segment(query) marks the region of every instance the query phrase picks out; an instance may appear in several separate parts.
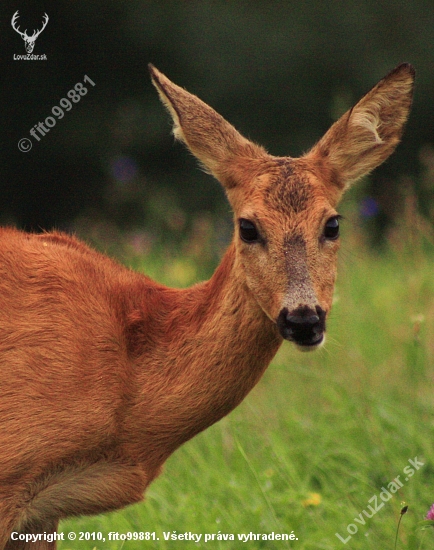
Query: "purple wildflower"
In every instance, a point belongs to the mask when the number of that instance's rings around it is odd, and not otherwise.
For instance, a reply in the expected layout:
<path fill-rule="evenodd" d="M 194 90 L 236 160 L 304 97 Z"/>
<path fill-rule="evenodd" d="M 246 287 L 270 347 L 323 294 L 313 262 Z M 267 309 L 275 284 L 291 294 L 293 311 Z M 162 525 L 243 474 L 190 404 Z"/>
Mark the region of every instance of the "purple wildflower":
<path fill-rule="evenodd" d="M 427 514 L 426 517 L 427 520 L 434 520 L 434 504 L 433 504 Z"/>
<path fill-rule="evenodd" d="M 128 183 L 136 176 L 138 169 L 137 163 L 131 157 L 125 156 L 118 156 L 112 160 L 111 165 L 111 171 L 113 176 L 118 182 L 123 183 Z"/>
<path fill-rule="evenodd" d="M 379 206 L 377 202 L 374 198 L 370 197 L 366 197 L 368 198 L 363 199 L 360 206 L 360 213 L 363 218 L 371 218 L 377 215 L 379 211 Z"/>

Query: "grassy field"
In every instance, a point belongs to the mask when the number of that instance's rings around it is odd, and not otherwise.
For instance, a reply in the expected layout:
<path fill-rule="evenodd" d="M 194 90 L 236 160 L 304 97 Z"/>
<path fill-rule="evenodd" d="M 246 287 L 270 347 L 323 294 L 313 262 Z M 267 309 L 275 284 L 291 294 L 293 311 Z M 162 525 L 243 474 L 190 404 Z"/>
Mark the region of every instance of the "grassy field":
<path fill-rule="evenodd" d="M 231 550 L 240 548 L 257 549 L 393 549 L 400 512 L 404 501 L 410 508 L 402 518 L 397 549 L 434 549 L 434 529 L 422 531 L 420 523 L 434 500 L 434 336 L 434 248 L 431 234 L 409 216 L 392 235 L 383 253 L 367 252 L 356 228 L 345 228 L 335 303 L 329 323 L 327 344 L 319 352 L 303 355 L 286 342 L 257 387 L 237 410 L 177 451 L 166 464 L 163 475 L 151 485 L 144 502 L 116 513 L 62 522 L 61 532 L 101 532 L 106 541 L 65 541 L 58 546 L 63 550 L 76 548 L 106 550 L 203 548 Z M 188 282 L 197 275 L 196 258 L 158 256 L 142 260 L 142 268 L 161 280 Z M 160 540 L 138 541 L 108 541 L 108 532 L 148 532 Z M 238 540 L 238 534 L 294 534 L 297 540 Z M 166 535 L 187 533 L 202 535 L 200 542 L 164 540 Z"/>

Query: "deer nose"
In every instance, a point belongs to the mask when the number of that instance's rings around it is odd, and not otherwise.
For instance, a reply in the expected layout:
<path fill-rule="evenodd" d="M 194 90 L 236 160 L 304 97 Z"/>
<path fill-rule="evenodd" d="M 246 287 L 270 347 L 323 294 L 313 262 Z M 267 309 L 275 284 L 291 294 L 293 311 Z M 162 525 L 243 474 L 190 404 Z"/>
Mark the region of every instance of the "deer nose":
<path fill-rule="evenodd" d="M 305 306 L 299 306 L 290 312 L 287 308 L 283 308 L 280 313 L 277 320 L 277 325 L 281 334 L 284 339 L 294 342 L 304 350 L 314 349 L 322 343 L 324 339 L 326 312 L 319 306 L 315 306 L 315 309 Z"/>

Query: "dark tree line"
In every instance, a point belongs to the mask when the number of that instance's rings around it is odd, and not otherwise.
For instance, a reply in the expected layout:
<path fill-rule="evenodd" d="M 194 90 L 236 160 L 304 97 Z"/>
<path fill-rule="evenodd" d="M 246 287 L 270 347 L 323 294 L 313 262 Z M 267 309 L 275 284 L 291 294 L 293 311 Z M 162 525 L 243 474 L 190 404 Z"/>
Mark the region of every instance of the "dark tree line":
<path fill-rule="evenodd" d="M 201 97 L 250 138 L 266 146 L 272 154 L 297 156 L 310 147 L 338 116 L 399 62 L 411 62 L 417 68 L 417 86 L 413 112 L 400 151 L 374 174 L 364 192 L 378 204 L 378 219 L 381 225 L 399 214 L 399 189 L 410 180 L 415 187 L 422 207 L 429 218 L 433 212 L 432 179 L 434 136 L 434 4 L 427 0 L 398 0 L 392 3 L 378 0 L 283 2 L 206 1 L 176 2 L 78 0 L 74 2 L 55 0 L 2 6 L 3 66 L 1 99 L 6 114 L 2 127 L 3 159 L 0 170 L 0 221 L 32 229 L 58 227 L 71 228 L 79 215 L 113 219 L 120 227 L 150 226 L 172 230 L 177 220 L 203 210 L 227 211 L 220 189 L 195 168 L 195 163 L 170 136 L 170 123 L 151 85 L 146 66 L 150 61 L 178 83 Z M 25 54 L 24 40 L 11 27 L 11 17 L 18 8 L 20 30 L 40 29 L 45 12 L 50 21 L 35 43 L 34 54 L 46 54 L 47 61 L 14 60 L 14 54 Z M 78 101 L 62 102 L 77 84 L 82 93 Z M 18 141 L 29 138 L 33 148 L 28 152 L 19 152 Z M 85 83 L 86 93 L 80 87 L 86 76 L 95 84 Z"/>

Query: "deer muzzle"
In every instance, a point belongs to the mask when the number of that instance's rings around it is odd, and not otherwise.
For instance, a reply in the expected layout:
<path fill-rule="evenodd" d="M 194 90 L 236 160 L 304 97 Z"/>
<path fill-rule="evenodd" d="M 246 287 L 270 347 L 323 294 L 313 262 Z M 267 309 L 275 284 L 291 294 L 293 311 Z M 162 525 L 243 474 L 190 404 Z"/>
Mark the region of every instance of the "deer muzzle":
<path fill-rule="evenodd" d="M 293 342 L 301 349 L 306 351 L 315 349 L 321 345 L 324 340 L 326 312 L 318 305 L 314 309 L 308 306 L 299 306 L 290 312 L 286 307 L 282 309 L 277 320 L 277 325 L 281 335 L 285 339 Z"/>

